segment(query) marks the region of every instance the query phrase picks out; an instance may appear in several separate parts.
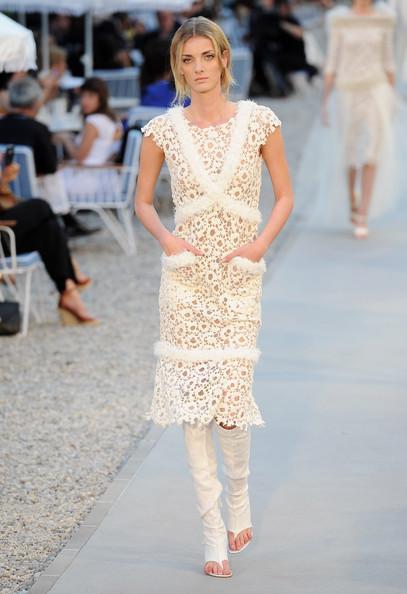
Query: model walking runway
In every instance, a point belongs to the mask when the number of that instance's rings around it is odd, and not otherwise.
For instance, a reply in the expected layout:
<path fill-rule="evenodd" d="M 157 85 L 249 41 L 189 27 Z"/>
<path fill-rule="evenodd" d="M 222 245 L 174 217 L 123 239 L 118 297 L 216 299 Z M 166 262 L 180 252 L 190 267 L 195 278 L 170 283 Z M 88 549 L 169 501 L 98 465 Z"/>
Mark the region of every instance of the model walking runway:
<path fill-rule="evenodd" d="M 259 355 L 256 343 L 261 320 L 260 298 L 265 265 L 264 254 L 287 220 L 292 207 L 292 194 L 278 118 L 272 110 L 249 101 L 229 102 L 227 94 L 231 81 L 231 50 L 223 31 L 209 20 L 200 17 L 187 20 L 175 34 L 171 48 L 171 59 L 179 104 L 145 125 L 135 210 L 143 224 L 160 242 L 163 249 L 160 294 L 160 340 L 155 347 L 158 358 L 154 395 L 148 417 L 160 425 L 182 424 L 189 463 L 203 525 L 205 548 L 205 573 L 217 577 L 231 577 L 228 554 L 242 551 L 253 537 L 248 489 L 251 426 L 265 424 L 252 393 L 254 365 Z M 169 167 L 175 212 L 175 229 L 171 233 L 162 225 L 153 206 L 154 186 L 165 158 Z M 259 235 L 260 212 L 258 207 L 263 159 L 270 170 L 276 201 L 269 220 Z M 226 499 L 228 534 L 220 511 L 221 484 L 217 476 L 217 464 L 213 440 L 214 431 L 218 432 L 227 479 Z M 191 106 L 183 107 L 185 97 L 191 97 Z"/>

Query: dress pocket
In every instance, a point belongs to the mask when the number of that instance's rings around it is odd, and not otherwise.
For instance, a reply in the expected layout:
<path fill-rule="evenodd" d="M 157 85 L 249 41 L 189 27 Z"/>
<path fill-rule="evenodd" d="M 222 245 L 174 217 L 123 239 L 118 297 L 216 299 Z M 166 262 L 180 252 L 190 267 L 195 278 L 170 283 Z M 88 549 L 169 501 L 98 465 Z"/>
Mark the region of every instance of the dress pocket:
<path fill-rule="evenodd" d="M 260 261 L 256 262 L 244 257 L 238 256 L 231 259 L 228 265 L 228 276 L 230 289 L 234 294 L 238 294 L 243 297 L 246 297 L 260 289 L 262 276 L 266 270 L 266 264 L 263 258 Z"/>
<path fill-rule="evenodd" d="M 162 254 L 162 262 L 163 270 L 167 272 L 175 283 L 176 282 L 187 285 L 194 285 L 197 281 L 197 276 L 196 267 L 198 256 L 187 250 L 171 255 Z"/>
<path fill-rule="evenodd" d="M 259 275 L 263 274 L 266 270 L 266 264 L 263 258 L 257 262 L 253 261 L 246 257 L 236 256 L 230 260 L 229 265 L 233 272 L 238 272 L 242 271 L 247 273 L 251 275 Z"/>

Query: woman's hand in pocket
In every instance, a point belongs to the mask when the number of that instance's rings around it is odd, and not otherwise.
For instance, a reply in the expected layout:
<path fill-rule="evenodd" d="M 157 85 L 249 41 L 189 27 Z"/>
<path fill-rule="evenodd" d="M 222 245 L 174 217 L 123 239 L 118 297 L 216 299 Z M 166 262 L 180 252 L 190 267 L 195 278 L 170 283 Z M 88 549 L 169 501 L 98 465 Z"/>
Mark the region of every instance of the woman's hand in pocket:
<path fill-rule="evenodd" d="M 267 246 L 262 243 L 258 238 L 252 242 L 243 245 L 235 249 L 222 259 L 222 262 L 228 262 L 232 259 L 236 257 L 240 257 L 248 259 L 254 262 L 259 262 L 267 251 Z"/>
<path fill-rule="evenodd" d="M 177 254 L 186 251 L 188 251 L 196 255 L 203 255 L 203 252 L 185 240 L 170 233 L 168 233 L 165 237 L 161 243 L 162 248 L 166 255 L 169 256 Z"/>

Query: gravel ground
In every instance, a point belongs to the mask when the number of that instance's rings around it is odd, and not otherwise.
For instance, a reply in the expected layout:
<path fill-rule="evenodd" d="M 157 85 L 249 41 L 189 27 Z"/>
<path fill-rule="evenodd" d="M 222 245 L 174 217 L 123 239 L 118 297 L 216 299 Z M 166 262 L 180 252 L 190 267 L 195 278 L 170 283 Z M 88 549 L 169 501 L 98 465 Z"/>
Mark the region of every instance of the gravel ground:
<path fill-rule="evenodd" d="M 25 339 L 1 338 L 0 399 L 0 560 L 0 594 L 25 592 L 61 549 L 91 509 L 95 500 L 102 494 L 150 426 L 142 418 L 151 398 L 154 367 L 153 344 L 158 339 L 158 292 L 160 269 L 160 248 L 136 222 L 138 251 L 135 257 L 125 256 L 106 231 L 74 243 L 73 250 L 84 271 L 94 279 L 94 284 L 84 296 L 91 312 L 102 319 L 99 327 L 61 328 L 56 315 L 56 295 L 45 275 L 41 276 L 42 324 L 31 323 L 29 334 Z M 315 114 L 317 90 L 287 100 L 257 101 L 271 106 L 283 121 L 287 152 L 294 177 L 304 142 Z M 270 183 L 266 180 L 263 190 L 264 211 L 268 210 Z M 170 218 L 166 214 L 165 220 L 170 227 Z"/>

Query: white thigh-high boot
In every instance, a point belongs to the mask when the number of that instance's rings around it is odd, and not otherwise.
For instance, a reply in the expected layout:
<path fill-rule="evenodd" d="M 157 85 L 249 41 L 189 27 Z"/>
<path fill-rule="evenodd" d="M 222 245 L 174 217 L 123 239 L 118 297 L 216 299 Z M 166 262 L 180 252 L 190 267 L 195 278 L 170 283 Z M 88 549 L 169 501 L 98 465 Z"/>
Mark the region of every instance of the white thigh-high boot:
<path fill-rule="evenodd" d="M 198 510 L 202 518 L 205 550 L 205 564 L 210 561 L 216 562 L 223 568 L 222 562 L 228 560 L 227 543 L 227 532 L 220 511 L 220 496 L 222 492 L 222 485 L 217 476 L 217 469 L 216 454 L 213 441 L 213 422 L 203 426 L 183 422 L 183 425 L 188 464 L 193 480 L 197 501 Z M 231 577 L 231 573 L 208 573 L 216 577 Z"/>
<path fill-rule="evenodd" d="M 249 464 L 250 452 L 251 434 L 250 427 L 246 430 L 236 427 L 232 429 L 226 429 L 215 423 L 216 430 L 218 435 L 223 455 L 223 468 L 227 478 L 226 499 L 228 515 L 228 530 L 233 533 L 235 539 L 241 531 L 252 527 L 249 495 L 248 490 L 248 477 L 250 473 Z M 245 548 L 250 541 L 248 541 L 245 545 L 235 550 L 229 548 L 229 552 L 234 553 L 239 552 Z"/>

